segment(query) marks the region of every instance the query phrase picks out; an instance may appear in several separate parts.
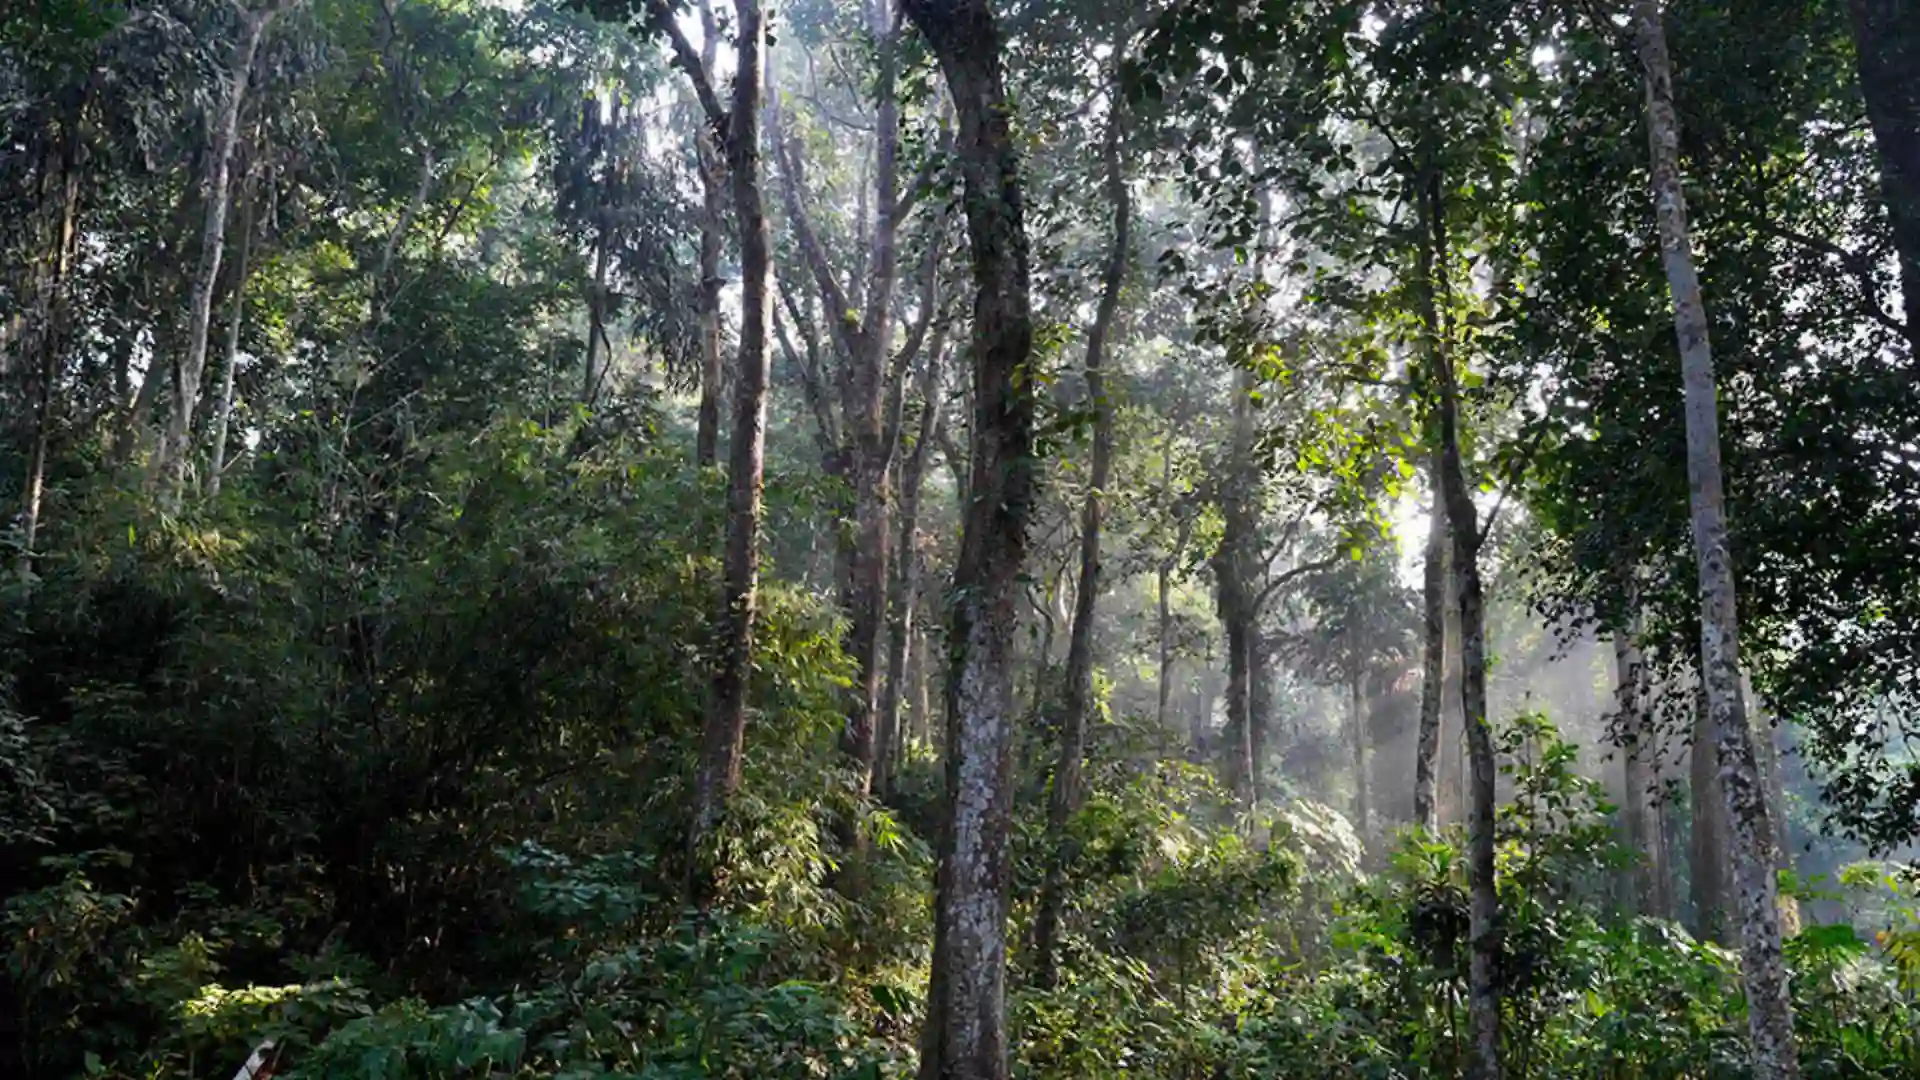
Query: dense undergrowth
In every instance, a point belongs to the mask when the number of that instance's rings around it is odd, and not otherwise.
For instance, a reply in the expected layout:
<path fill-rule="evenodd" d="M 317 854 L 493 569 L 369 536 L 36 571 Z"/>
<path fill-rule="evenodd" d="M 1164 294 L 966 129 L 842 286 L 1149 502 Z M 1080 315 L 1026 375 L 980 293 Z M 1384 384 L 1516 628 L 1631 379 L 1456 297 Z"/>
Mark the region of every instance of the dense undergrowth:
<path fill-rule="evenodd" d="M 431 449 L 404 508 L 311 492 L 312 517 L 278 517 L 247 501 L 217 518 L 155 521 L 108 496 L 67 519 L 89 523 L 10 600 L 3 647 L 10 686 L 0 732 L 0 873 L 8 882 L 3 1062 L 9 1075 L 162 1079 L 228 1075 L 262 1037 L 276 1039 L 285 1076 L 347 1080 L 497 1076 L 876 1077 L 911 1073 L 929 953 L 930 835 L 940 787 L 928 747 L 915 747 L 889 804 L 862 805 L 834 784 L 839 692 L 847 676 L 823 600 L 776 584 L 770 591 L 746 787 L 728 827 L 719 902 L 703 913 L 681 905 L 685 794 L 698 720 L 712 520 L 683 512 L 706 477 L 643 441 L 596 440 L 585 426 L 513 424 Z M 1146 727 L 1118 717 L 1095 732 L 1089 800 L 1077 817 L 1061 983 L 1042 991 L 1017 945 L 1010 998 L 1018 1074 L 1033 1077 L 1413 1077 L 1458 1075 L 1466 1064 L 1466 903 L 1458 837 L 1405 836 L 1371 862 L 1342 816 L 1309 801 L 1237 818 L 1205 769 L 1155 755 Z M 1736 954 L 1670 923 L 1620 916 L 1613 812 L 1543 717 L 1505 725 L 1508 802 L 1501 810 L 1505 1041 L 1513 1077 L 1740 1077 L 1748 1054 Z M 1828 887 L 1853 896 L 1856 923 L 1809 926 L 1789 943 L 1807 1076 L 1890 1077 L 1920 1074 L 1920 960 L 1911 885 L 1862 866 Z M 1045 865 L 1041 801 L 1026 799 L 1017 840 L 1014 940 L 1024 942 Z M 840 848 L 834 821 L 862 822 L 859 854 Z"/>

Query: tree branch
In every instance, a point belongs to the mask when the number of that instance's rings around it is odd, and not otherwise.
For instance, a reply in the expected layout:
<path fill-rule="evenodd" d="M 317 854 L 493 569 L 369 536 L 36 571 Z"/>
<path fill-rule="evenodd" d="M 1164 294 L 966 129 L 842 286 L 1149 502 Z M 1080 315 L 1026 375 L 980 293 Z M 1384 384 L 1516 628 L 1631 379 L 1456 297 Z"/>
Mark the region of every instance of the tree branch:
<path fill-rule="evenodd" d="M 701 106 L 709 121 L 717 131 L 726 132 L 729 126 L 729 115 L 714 90 L 709 74 L 699 55 L 676 21 L 672 10 L 664 0 L 647 0 L 646 8 L 652 28 L 665 31 L 673 48 L 675 62 L 687 75 Z"/>

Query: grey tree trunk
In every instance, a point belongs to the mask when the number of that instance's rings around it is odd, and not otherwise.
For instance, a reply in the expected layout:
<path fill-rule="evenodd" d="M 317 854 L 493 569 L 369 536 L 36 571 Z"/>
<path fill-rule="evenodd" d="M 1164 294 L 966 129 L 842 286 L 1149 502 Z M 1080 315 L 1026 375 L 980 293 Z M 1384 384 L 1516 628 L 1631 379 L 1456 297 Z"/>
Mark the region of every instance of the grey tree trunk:
<path fill-rule="evenodd" d="M 1436 455 L 1430 473 L 1434 482 L 1423 566 L 1423 643 L 1422 690 L 1416 748 L 1414 806 L 1414 822 L 1431 834 L 1437 834 L 1440 827 L 1438 792 L 1443 705 L 1446 687 L 1446 553 L 1448 542 L 1444 500 L 1440 493 L 1438 459 Z"/>
<path fill-rule="evenodd" d="M 222 259 L 230 200 L 230 175 L 240 116 L 258 47 L 268 26 L 284 8 L 277 6 L 243 13 L 239 38 L 235 43 L 229 65 L 227 93 L 215 124 L 206 184 L 207 205 L 201 231 L 201 248 L 190 299 L 187 351 L 173 367 L 172 406 L 159 458 L 160 474 L 164 479 L 162 502 L 176 509 L 184 488 L 191 431 L 206 360 L 213 297 Z"/>
<path fill-rule="evenodd" d="M 702 192 L 698 265 L 700 277 L 697 316 L 702 359 L 700 391 L 696 414 L 696 464 L 709 466 L 717 462 L 720 420 L 720 399 L 724 373 L 720 313 L 720 295 L 723 283 L 720 277 L 725 206 L 726 162 L 712 132 L 702 131 L 696 136 L 695 147 Z M 710 81 L 714 77 L 720 33 L 711 0 L 699 0 L 698 9 L 703 33 L 702 50 L 697 60 L 701 79 Z"/>
<path fill-rule="evenodd" d="M 914 445 L 903 462 L 901 472 L 901 506 L 896 544 L 896 558 L 891 587 L 888 672 L 879 731 L 885 737 L 877 752 L 876 788 L 884 793 L 890 789 L 893 771 L 891 759 L 899 755 L 901 736 L 900 713 L 906 681 L 921 561 L 917 539 L 922 491 L 927 460 L 937 444 L 944 413 L 940 400 L 945 350 L 936 347 L 928 356 L 920 390 L 923 404 Z M 923 721 L 916 710 L 915 723 Z M 921 655 L 917 662 L 923 665 L 926 659 Z"/>
<path fill-rule="evenodd" d="M 1005 1080 L 1009 1073 L 1005 996 L 1012 790 L 1013 664 L 1019 590 L 1035 487 L 1033 382 L 1022 375 L 1034 345 L 1021 174 L 1001 67 L 1002 38 L 988 0 L 904 0 L 902 7 L 922 33 L 943 72 L 958 118 L 957 156 L 961 167 L 975 290 L 971 351 L 974 363 L 971 474 L 952 592 L 946 759 L 948 815 L 941 835 L 934 913 L 934 946 L 920 1061 L 921 1080 Z"/>
<path fill-rule="evenodd" d="M 757 601 L 759 528 L 762 508 L 770 327 L 772 316 L 772 252 L 762 189 L 761 131 L 766 25 L 758 0 L 736 0 L 735 70 L 730 108 L 722 106 L 702 62 L 678 28 L 664 0 L 648 0 L 654 23 L 670 35 L 679 64 L 690 79 L 715 132 L 724 133 L 724 148 L 742 257 L 742 316 L 728 468 L 727 536 L 723 567 L 723 597 L 714 628 L 715 666 L 695 786 L 690 845 L 690 893 L 704 902 L 710 889 L 707 843 L 720 824 L 741 778 Z"/>
<path fill-rule="evenodd" d="M 1444 561 L 1446 569 L 1444 621 L 1446 642 L 1442 682 L 1443 691 L 1440 719 L 1440 760 L 1437 801 L 1441 826 L 1463 823 L 1466 817 L 1465 770 L 1465 735 L 1462 711 L 1461 618 L 1457 584 L 1451 569 L 1453 560 L 1452 549 L 1449 544 Z"/>
<path fill-rule="evenodd" d="M 1349 735 L 1354 781 L 1354 823 L 1364 851 L 1372 835 L 1371 812 L 1371 795 L 1369 781 L 1369 739 L 1366 709 L 1367 695 L 1367 679 L 1364 673 L 1354 672 L 1349 679 L 1350 698 Z"/>
<path fill-rule="evenodd" d="M 588 339 L 582 380 L 581 401 L 588 406 L 594 405 L 604 374 L 603 367 L 609 361 L 606 322 L 608 289 L 607 282 L 611 259 L 611 233 L 603 210 L 595 245 L 594 263 L 588 298 Z"/>
<path fill-rule="evenodd" d="M 1633 909 L 1640 915 L 1668 919 L 1671 913 L 1665 902 L 1665 885 L 1669 869 L 1657 810 L 1658 756 L 1657 731 L 1649 712 L 1649 685 L 1644 661 L 1630 628 L 1614 634 L 1613 642 L 1619 733 L 1624 772 L 1622 807 L 1628 849 L 1637 857 L 1629 876 Z"/>
<path fill-rule="evenodd" d="M 1237 375 L 1234 389 L 1232 442 L 1219 497 L 1223 521 L 1222 537 L 1211 561 L 1216 579 L 1216 604 L 1225 637 L 1227 653 L 1226 720 L 1227 744 L 1222 762 L 1224 777 L 1239 806 L 1251 807 L 1254 797 L 1253 724 L 1251 714 L 1254 619 L 1249 568 L 1256 524 L 1251 495 L 1253 431 L 1251 408 L 1252 377 L 1244 370 Z"/>
<path fill-rule="evenodd" d="M 1773 831 L 1740 685 L 1736 589 L 1724 515 L 1715 378 L 1707 318 L 1691 250 L 1680 170 L 1678 121 L 1673 98 L 1672 72 L 1659 0 L 1634 0 L 1633 21 L 1645 81 L 1653 201 L 1681 356 L 1688 448 L 1687 461 L 1701 612 L 1701 668 L 1707 709 L 1715 735 L 1719 781 L 1725 794 L 1739 916 L 1755 1080 L 1788 1080 L 1799 1075 L 1788 974 L 1783 962 Z"/>
<path fill-rule="evenodd" d="M 1736 928 L 1732 925 L 1736 916 L 1729 899 L 1728 848 L 1730 837 L 1726 816 L 1726 805 L 1715 762 L 1716 735 L 1711 714 L 1702 700 L 1695 707 L 1689 762 L 1690 809 L 1689 892 L 1695 919 L 1694 932 L 1701 938 L 1725 944 L 1732 942 Z"/>
<path fill-rule="evenodd" d="M 207 479 L 208 498 L 218 498 L 227 464 L 227 450 L 231 417 L 235 393 L 237 359 L 240 335 L 245 311 L 245 293 L 250 274 L 252 236 L 254 228 L 254 207 L 252 197 L 243 197 L 241 215 L 238 257 L 226 333 L 222 379 L 214 419 L 213 444 Z"/>
<path fill-rule="evenodd" d="M 1916 355 L 1920 355 L 1920 5 L 1910 0 L 1848 0 L 1847 6 L 1857 58 L 1859 79 L 1879 158 L 1882 194 L 1900 267 L 1906 334 Z"/>
<path fill-rule="evenodd" d="M 1448 240 L 1442 182 L 1438 169 L 1429 160 L 1417 194 L 1426 233 L 1421 256 L 1421 314 L 1429 335 L 1429 375 L 1438 392 L 1435 412 L 1441 486 L 1453 558 L 1449 569 L 1459 604 L 1461 633 L 1461 702 L 1470 782 L 1468 788 L 1468 873 L 1470 904 L 1469 1010 L 1472 1023 L 1475 1071 L 1480 1080 L 1501 1080 L 1501 1001 L 1497 977 L 1501 950 L 1496 879 L 1496 763 L 1487 711 L 1484 605 L 1478 562 L 1480 527 L 1461 452 L 1458 386 L 1439 315 L 1439 300 L 1446 287 Z"/>
<path fill-rule="evenodd" d="M 1042 888 L 1035 929 L 1036 973 L 1041 987 L 1057 985 L 1056 951 L 1068 868 L 1075 855 L 1068 827 L 1082 800 L 1082 772 L 1088 730 L 1094 709 L 1093 638 L 1102 574 L 1101 555 L 1103 502 L 1110 479 L 1113 450 L 1113 409 L 1105 383 L 1106 352 L 1117 320 L 1120 300 L 1131 259 L 1131 204 L 1122 155 L 1124 120 L 1122 95 L 1116 70 L 1103 149 L 1106 191 L 1112 220 L 1111 245 L 1104 270 L 1094 324 L 1089 331 L 1085 360 L 1087 391 L 1095 416 L 1088 486 L 1082 510 L 1079 572 L 1067 659 L 1059 747 L 1050 794 L 1048 822 L 1049 869 Z M 1116 65 L 1124 54 L 1123 41 L 1115 43 Z"/>
<path fill-rule="evenodd" d="M 16 570 L 23 581 L 31 581 L 38 537 L 54 417 L 55 388 L 68 335 L 68 282 L 77 252 L 80 173 L 76 167 L 77 115 L 70 118 L 58 157 L 59 214 L 44 231 L 48 241 L 35 276 L 35 319 L 30 335 L 36 362 L 33 378 L 32 446 L 25 483 L 21 517 L 21 546 Z M 50 184 L 54 174 L 43 159 L 41 180 L 44 188 Z"/>

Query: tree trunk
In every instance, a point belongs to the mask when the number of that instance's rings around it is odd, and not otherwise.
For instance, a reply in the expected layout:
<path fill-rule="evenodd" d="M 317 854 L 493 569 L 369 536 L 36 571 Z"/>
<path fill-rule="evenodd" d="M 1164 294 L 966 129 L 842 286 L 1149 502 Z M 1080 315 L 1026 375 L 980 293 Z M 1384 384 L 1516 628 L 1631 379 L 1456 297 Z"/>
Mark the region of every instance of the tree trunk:
<path fill-rule="evenodd" d="M 1700 938 L 1725 944 L 1731 942 L 1733 911 L 1728 899 L 1728 846 L 1730 838 L 1725 809 L 1725 799 L 1715 766 L 1716 735 L 1708 708 L 1696 701 L 1689 762 L 1691 827 L 1690 832 L 1690 899 L 1695 918 L 1694 933 Z"/>
<path fill-rule="evenodd" d="M 1727 807 L 1734 875 L 1738 885 L 1740 926 L 1755 1080 L 1786 1080 L 1799 1074 L 1787 973 L 1783 962 L 1773 833 L 1740 684 L 1736 590 L 1724 516 L 1715 378 L 1707 318 L 1691 250 L 1680 171 L 1678 122 L 1672 93 L 1672 73 L 1659 0 L 1634 0 L 1634 22 L 1646 85 L 1652 185 L 1660 242 L 1673 305 L 1682 366 L 1688 449 L 1687 462 L 1701 610 L 1701 667 L 1707 707 L 1717 739 L 1718 772 Z"/>
<path fill-rule="evenodd" d="M 1131 204 L 1122 162 L 1123 111 L 1116 79 L 1104 143 L 1105 184 L 1112 217 L 1112 238 L 1094 323 L 1089 333 L 1085 361 L 1087 392 L 1095 414 L 1087 494 L 1082 509 L 1079 577 L 1068 652 L 1059 751 L 1050 794 L 1048 825 L 1050 862 L 1036 918 L 1036 969 L 1040 986 L 1051 988 L 1057 984 L 1056 949 L 1068 868 L 1075 854 L 1069 835 L 1070 820 L 1081 804 L 1086 738 L 1095 707 L 1093 680 L 1093 635 L 1102 576 L 1101 555 L 1103 498 L 1110 479 L 1113 448 L 1113 409 L 1105 384 L 1105 355 L 1115 323 L 1131 255 Z"/>
<path fill-rule="evenodd" d="M 1223 768 L 1229 789 L 1242 809 L 1252 806 L 1254 764 L 1252 760 L 1251 667 L 1254 628 L 1247 565 L 1256 525 L 1249 490 L 1252 485 L 1252 456 L 1251 376 L 1243 370 L 1236 377 L 1233 402 L 1233 434 L 1220 499 L 1223 521 L 1222 537 L 1212 560 L 1216 581 L 1217 608 L 1227 645 L 1226 731 L 1228 739 Z"/>
<path fill-rule="evenodd" d="M 721 386 L 724 379 L 720 313 L 722 237 L 724 215 L 726 162 L 711 133 L 704 130 L 696 136 L 695 150 L 702 191 L 699 257 L 700 290 L 697 300 L 698 332 L 701 344 L 702 370 L 696 424 L 696 464 L 705 467 L 717 462 Z M 714 79 L 719 31 L 711 0 L 699 0 L 698 9 L 702 27 L 702 50 L 698 60 L 701 80 Z"/>
<path fill-rule="evenodd" d="M 1874 137 L 1881 174 L 1882 195 L 1899 264 L 1906 332 L 1913 353 L 1920 357 L 1920 7 L 1911 0 L 1848 0 L 1847 6 L 1857 58 L 1859 79 Z"/>
<path fill-rule="evenodd" d="M 227 461 L 226 456 L 236 380 L 236 366 L 241 328 L 245 311 L 245 292 L 251 269 L 251 248 L 254 225 L 254 207 L 252 198 L 243 195 L 238 256 L 225 343 L 222 379 L 214 420 L 213 446 L 207 481 L 208 498 L 218 498 Z"/>
<path fill-rule="evenodd" d="M 159 461 L 164 479 L 162 502 L 170 509 L 176 508 L 184 487 L 191 430 L 206 359 L 213 295 L 221 264 L 230 199 L 230 171 L 238 134 L 239 118 L 257 51 L 265 30 L 282 9 L 277 7 L 243 13 L 239 40 L 235 43 L 228 74 L 229 87 L 214 129 L 206 185 L 207 206 L 201 233 L 201 249 L 190 300 L 187 352 L 174 367 L 172 407 Z"/>
<path fill-rule="evenodd" d="M 46 230 L 49 242 L 35 281 L 36 324 L 30 333 L 38 363 L 33 374 L 32 446 L 25 484 L 21 518 L 21 548 L 16 569 L 23 580 L 31 580 L 40 524 L 53 421 L 53 401 L 66 341 L 68 317 L 68 283 L 77 249 L 80 176 L 75 159 L 78 115 L 74 115 L 64 133 L 59 158 L 60 209 L 57 220 Z M 42 183 L 50 178 L 43 162 Z"/>
<path fill-rule="evenodd" d="M 1371 834 L 1371 806 L 1369 784 L 1368 742 L 1369 738 L 1366 711 L 1366 675 L 1356 671 L 1349 679 L 1350 696 L 1349 733 L 1354 783 L 1354 826 L 1365 851 Z"/>
<path fill-rule="evenodd" d="M 1461 631 L 1461 701 L 1470 781 L 1468 795 L 1468 864 L 1471 952 L 1469 978 L 1469 1009 L 1472 1021 L 1476 1075 L 1482 1080 L 1498 1080 L 1502 1076 L 1500 995 L 1497 978 L 1501 950 L 1495 852 L 1496 764 L 1487 710 L 1484 605 L 1478 562 L 1480 539 L 1477 512 L 1465 474 L 1460 444 L 1458 388 L 1439 313 L 1439 298 L 1445 287 L 1448 246 L 1441 177 L 1429 161 L 1419 193 L 1427 235 L 1422 251 L 1421 292 L 1431 380 L 1439 392 L 1436 412 L 1441 488 L 1453 557 L 1450 573 L 1459 602 Z"/>
<path fill-rule="evenodd" d="M 1438 457 L 1434 457 L 1430 471 L 1433 491 L 1423 565 L 1423 644 L 1422 691 L 1416 749 L 1414 807 L 1414 821 L 1431 835 L 1437 835 L 1440 827 L 1438 792 L 1443 705 L 1446 688 L 1446 555 L 1448 540 L 1444 500 L 1440 492 Z"/>
<path fill-rule="evenodd" d="M 1670 912 L 1662 901 L 1668 868 L 1657 810 L 1657 730 L 1649 713 L 1648 682 L 1644 661 L 1630 628 L 1615 633 L 1613 641 L 1619 733 L 1624 769 L 1622 806 L 1627 848 L 1637 857 L 1629 876 L 1632 908 L 1639 915 L 1669 919 Z"/>
<path fill-rule="evenodd" d="M 760 124 L 766 28 L 758 0 L 736 0 L 736 61 L 731 109 L 723 114 L 703 75 L 696 81 L 717 128 L 724 122 L 725 142 L 742 262 L 742 314 L 732 433 L 729 446 L 727 536 L 723 575 L 723 604 L 716 622 L 716 665 L 696 784 L 692 836 L 695 895 L 701 898 L 708 887 L 702 869 L 705 843 L 717 828 L 740 781 L 757 601 L 759 527 L 762 507 L 769 351 L 768 332 L 772 314 L 772 254 L 761 184 Z"/>
<path fill-rule="evenodd" d="M 1776 828 L 1776 872 L 1792 872 L 1795 868 L 1787 812 L 1782 757 L 1778 729 L 1753 687 L 1750 677 L 1743 671 L 1740 682 L 1743 699 L 1751 704 L 1756 751 L 1765 785 L 1770 817 Z M 1778 902 L 1783 936 L 1792 937 L 1801 930 L 1801 915 L 1797 898 L 1781 893 Z"/>
<path fill-rule="evenodd" d="M 890 758 L 897 754 L 900 737 L 900 714 L 906 679 L 921 559 L 917 542 L 919 518 L 926 463 L 937 442 L 943 412 L 939 400 L 945 359 L 938 350 L 928 356 L 922 379 L 922 407 L 916 439 L 901 468 L 901 503 L 896 544 L 896 561 L 891 585 L 888 676 L 879 729 L 887 744 L 877 749 L 879 773 L 875 778 L 876 788 L 884 793 L 890 789 L 892 777 Z"/>
<path fill-rule="evenodd" d="M 940 61 L 958 117 L 957 153 L 961 166 L 976 296 L 973 316 L 974 403 L 969 493 L 954 580 L 948 699 L 947 795 L 950 811 L 941 838 L 931 979 L 920 1063 L 921 1080 L 1005 1080 L 1009 1073 L 1005 989 L 1012 786 L 1011 765 L 1013 665 L 1019 584 L 1035 487 L 1033 381 L 1025 376 L 1033 339 L 1027 246 L 1018 160 L 1001 69 L 1001 37 L 987 0 L 905 0 L 903 7 Z"/>
<path fill-rule="evenodd" d="M 602 213 L 595 246 L 594 263 L 588 297 L 588 336 L 581 395 L 581 402 L 589 407 L 594 404 L 603 376 L 602 366 L 608 361 L 606 318 L 608 290 L 607 285 L 611 256 L 611 231 Z"/>
<path fill-rule="evenodd" d="M 1461 617 L 1456 577 L 1451 570 L 1453 560 L 1452 549 L 1449 544 L 1446 556 L 1445 610 L 1444 614 L 1446 645 L 1443 673 L 1443 699 L 1441 713 L 1440 773 L 1437 799 L 1442 825 L 1464 823 L 1466 816 L 1466 795 L 1465 734 L 1462 710 Z"/>

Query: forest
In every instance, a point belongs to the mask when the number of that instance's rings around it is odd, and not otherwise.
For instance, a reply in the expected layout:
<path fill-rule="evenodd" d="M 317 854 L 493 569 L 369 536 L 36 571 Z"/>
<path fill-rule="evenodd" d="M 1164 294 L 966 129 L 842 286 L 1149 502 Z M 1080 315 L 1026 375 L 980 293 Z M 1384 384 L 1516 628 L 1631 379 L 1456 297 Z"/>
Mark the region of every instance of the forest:
<path fill-rule="evenodd" d="M 37 1080 L 1438 1080 L 1776 1080 L 1920 1076 L 1920 1 L 1864 0 L 6 0 L 0 28 L 0 1076 Z"/>

